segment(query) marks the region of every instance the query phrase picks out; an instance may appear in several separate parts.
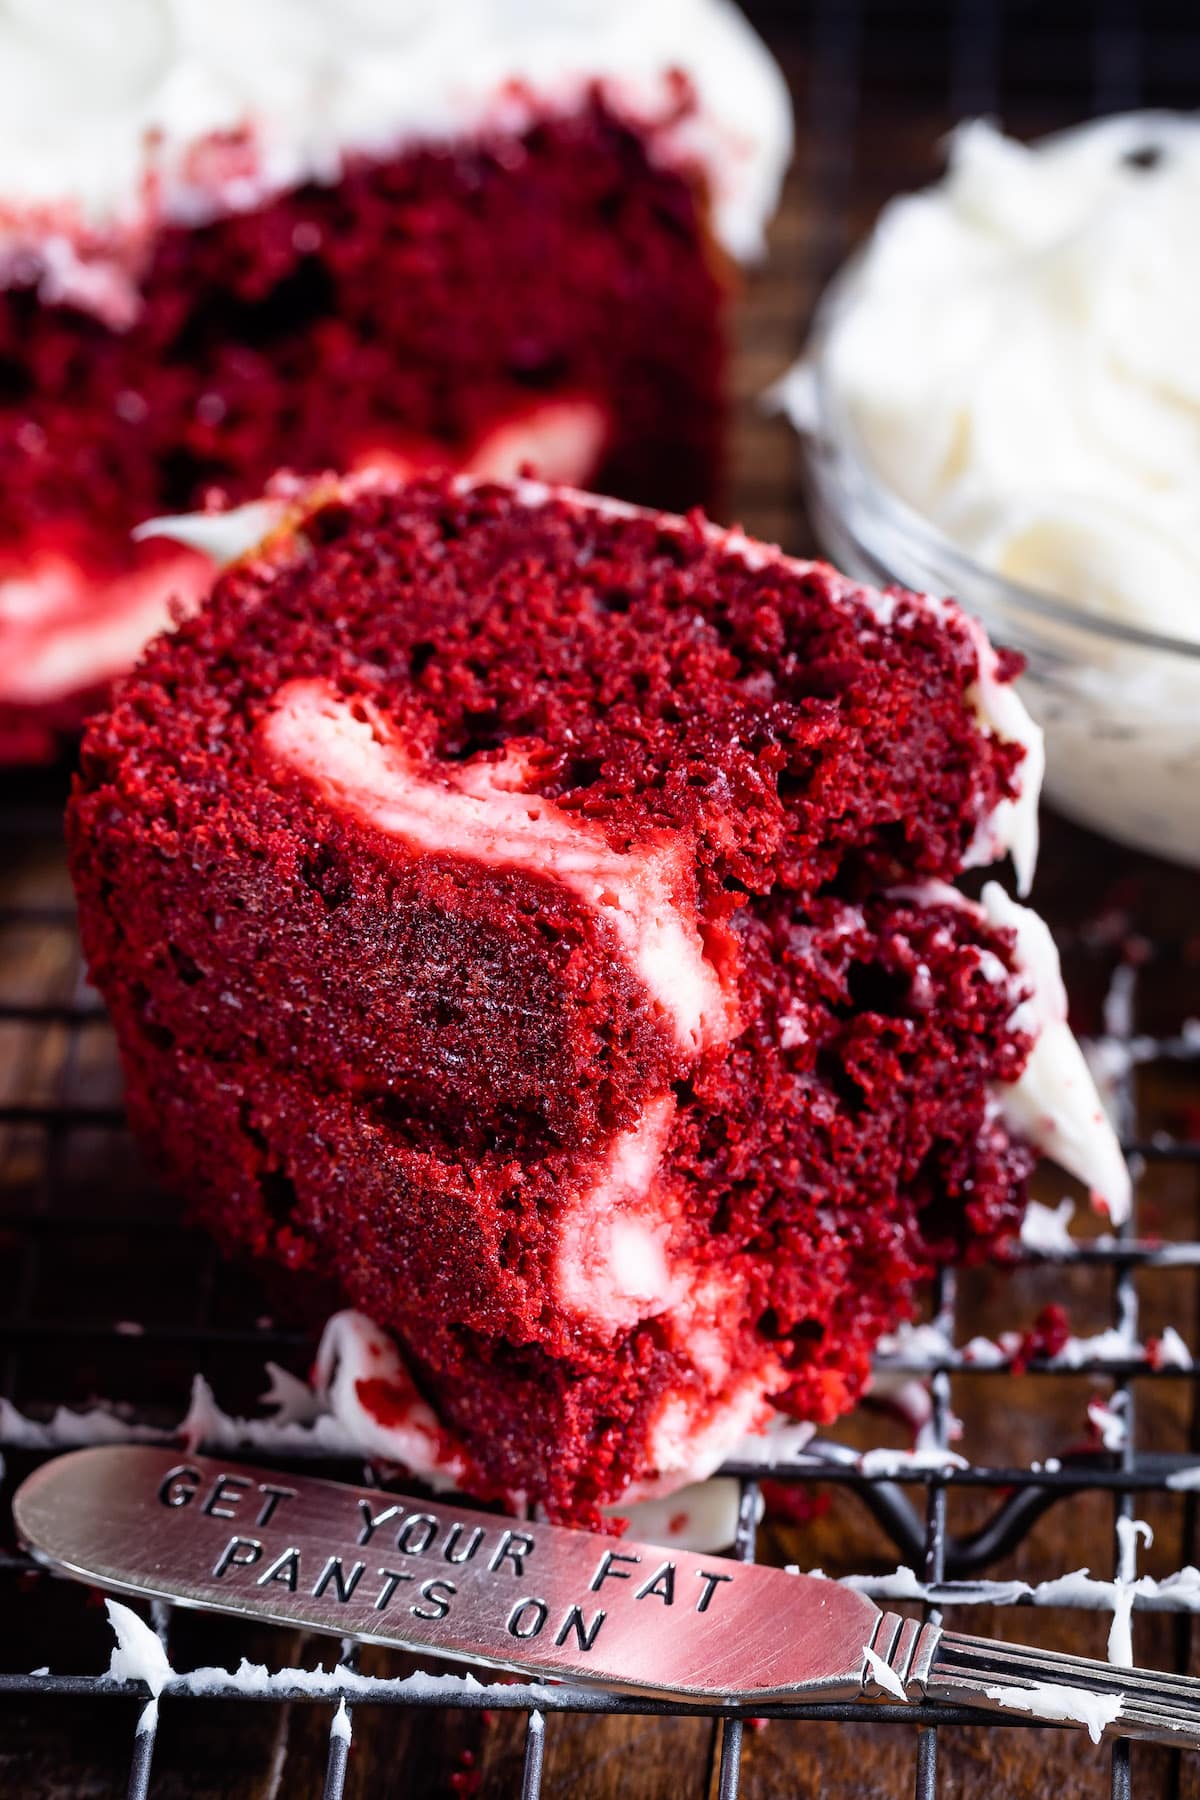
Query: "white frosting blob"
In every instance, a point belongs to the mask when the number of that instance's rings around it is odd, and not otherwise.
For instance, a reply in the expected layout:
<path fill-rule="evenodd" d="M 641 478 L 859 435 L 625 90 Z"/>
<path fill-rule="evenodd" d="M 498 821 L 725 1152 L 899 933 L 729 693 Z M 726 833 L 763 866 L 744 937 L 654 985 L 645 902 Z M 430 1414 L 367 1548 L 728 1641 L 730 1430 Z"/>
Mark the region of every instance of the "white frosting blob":
<path fill-rule="evenodd" d="M 715 229 L 731 255 L 757 254 L 791 149 L 791 107 L 782 74 L 731 0 L 348 0 L 53 0 L 4 0 L 0 7 L 0 195 L 16 214 L 48 211 L 92 229 L 127 228 L 145 216 L 147 172 L 161 181 L 157 202 L 168 216 L 188 220 L 245 207 L 307 179 L 336 180 L 347 152 L 387 153 L 408 142 L 444 142 L 485 127 L 520 131 L 536 112 L 573 110 L 599 79 L 611 104 L 634 124 L 671 119 L 679 70 L 695 85 L 699 109 L 655 136 L 661 155 L 704 174 L 711 196 Z M 218 179 L 189 153 L 215 136 L 250 131 L 253 151 L 228 157 Z"/>
<path fill-rule="evenodd" d="M 753 1369 L 722 1399 L 714 1403 L 710 1395 L 685 1392 L 666 1396 L 650 1432 L 648 1452 L 659 1474 L 659 1486 L 666 1491 L 685 1480 L 700 1480 L 712 1474 L 747 1435 L 758 1436 L 763 1432 L 774 1415 L 767 1397 L 771 1390 L 787 1385 L 774 1358 L 768 1371 Z"/>
<path fill-rule="evenodd" d="M 286 504 L 271 500 L 260 500 L 222 511 L 156 517 L 145 521 L 130 533 L 135 541 L 162 537 L 185 545 L 208 557 L 219 568 L 224 568 L 256 548 L 282 521 L 286 514 Z"/>
<path fill-rule="evenodd" d="M 1099 1744 L 1105 1731 L 1118 1719 L 1125 1700 L 1125 1695 L 1105 1695 L 1086 1688 L 1046 1682 L 1031 1681 L 1027 1686 L 988 1686 L 984 1692 L 1004 1709 L 1031 1713 L 1039 1719 L 1053 1722 L 1078 1723 L 1086 1727 L 1093 1743 Z"/>
<path fill-rule="evenodd" d="M 1131 1207 L 1131 1185 L 1128 1169 L 1082 1052 L 1067 1022 L 1067 1001 L 1057 951 L 1047 925 L 1036 913 L 1013 902 L 997 882 L 990 882 L 983 888 L 983 909 L 990 923 L 1015 933 L 1018 968 L 1033 990 L 1014 1012 L 1013 1027 L 1034 1034 L 1034 1044 L 1022 1074 L 1014 1084 L 996 1084 L 997 1101 L 1008 1128 L 1083 1182 L 1115 1225 L 1127 1220 Z"/>
<path fill-rule="evenodd" d="M 315 1363 L 314 1384 L 321 1399 L 349 1437 L 365 1453 L 383 1456 L 399 1463 L 437 1490 L 452 1487 L 464 1478 L 467 1464 L 419 1393 L 394 1339 L 360 1312 L 346 1310 L 332 1316 L 324 1328 Z M 387 1383 L 389 1407 L 386 1420 L 368 1405 L 360 1391 L 360 1384 L 378 1380 Z"/>
<path fill-rule="evenodd" d="M 1200 115 L 1145 114 L 1110 118 L 1025 147 L 980 121 L 961 127 L 951 138 L 949 173 L 938 187 L 895 202 L 884 212 L 829 344 L 828 375 L 870 462 L 886 484 L 975 559 L 1015 581 L 1080 603 L 1101 616 L 1200 642 L 1200 344 L 1195 329 L 1193 297 L 1200 287 Z"/>
<path fill-rule="evenodd" d="M 1000 800 L 990 815 L 982 819 L 964 860 L 964 868 L 987 867 L 1007 851 L 1011 856 L 1019 893 L 1023 896 L 1029 893 L 1036 870 L 1039 841 L 1038 807 L 1045 768 L 1044 737 L 1012 683 L 998 679 L 998 657 L 982 625 L 968 614 L 959 614 L 976 646 L 978 676 L 967 693 L 981 728 L 1002 742 L 1019 744 L 1025 754 L 1017 772 L 1017 794 Z"/>
<path fill-rule="evenodd" d="M 1077 1248 L 1068 1228 L 1075 1209 L 1073 1201 L 1067 1196 L 1053 1209 L 1035 1200 L 1029 1200 L 1020 1228 L 1020 1241 L 1023 1248 L 1047 1257 L 1061 1257 L 1071 1255 Z"/>
<path fill-rule="evenodd" d="M 885 1660 L 869 1646 L 864 1646 L 865 1671 L 864 1680 L 868 1674 L 880 1688 L 897 1700 L 902 1702 L 906 1701 L 907 1697 L 904 1687 L 899 1677 Z"/>
<path fill-rule="evenodd" d="M 668 1095 L 649 1103 L 635 1127 L 616 1135 L 609 1145 L 598 1177 L 578 1197 L 570 1201 L 558 1223 L 555 1286 L 558 1302 L 593 1327 L 617 1333 L 665 1310 L 682 1299 L 688 1285 L 681 1271 L 673 1270 L 668 1255 L 672 1221 L 655 1190 L 655 1180 L 675 1113 L 674 1100 Z"/>
<path fill-rule="evenodd" d="M 114 1681 L 142 1681 L 149 1688 L 153 1701 L 157 1699 L 174 1674 L 165 1649 L 158 1636 L 140 1616 L 124 1603 L 108 1598 L 104 1602 L 117 1643 L 111 1654 L 108 1674 Z"/>

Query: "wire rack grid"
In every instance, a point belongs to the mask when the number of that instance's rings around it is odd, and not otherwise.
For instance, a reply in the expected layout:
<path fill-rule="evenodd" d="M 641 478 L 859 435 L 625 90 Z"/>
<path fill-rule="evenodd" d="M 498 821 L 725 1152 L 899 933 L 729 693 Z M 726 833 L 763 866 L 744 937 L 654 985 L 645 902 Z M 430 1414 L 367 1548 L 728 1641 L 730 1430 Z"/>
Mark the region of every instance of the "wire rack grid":
<path fill-rule="evenodd" d="M 1200 1241 L 1139 1237 L 1132 1221 L 1119 1234 L 1022 1254 L 1025 1261 L 1081 1268 L 1111 1286 L 1110 1333 L 1033 1356 L 1004 1336 L 993 1359 L 962 1345 L 956 1276 L 948 1271 L 938 1283 L 929 1332 L 898 1340 L 876 1360 L 880 1377 L 928 1383 L 931 1410 L 922 1441 L 926 1450 L 952 1451 L 951 1381 L 960 1375 L 1026 1384 L 1045 1376 L 1098 1377 L 1108 1386 L 1107 1413 L 1120 1422 L 1115 1448 L 1081 1450 L 1027 1466 L 908 1467 L 903 1452 L 879 1468 L 848 1444 L 818 1441 L 788 1461 L 730 1466 L 741 1485 L 735 1554 L 751 1561 L 758 1545 L 761 1483 L 842 1488 L 854 1493 L 878 1519 L 909 1577 L 901 1592 L 920 1601 L 923 1616 L 1011 1597 L 1009 1584 L 985 1576 L 1052 1504 L 1086 1492 L 1108 1491 L 1113 1505 L 1113 1581 L 1132 1581 L 1131 1546 L 1119 1524 L 1134 1517 L 1136 1496 L 1179 1491 L 1188 1545 L 1195 1540 L 1195 1492 L 1187 1485 L 1200 1469 L 1200 1413 L 1192 1374 L 1139 1336 L 1138 1274 L 1161 1267 L 1200 1271 Z M 8 1223 L 15 1250 L 14 1299 L 0 1320 L 5 1393 L 22 1394 L 22 1361 L 52 1338 L 87 1357 L 131 1340 L 131 1322 L 102 1317 L 47 1317 L 34 1305 L 49 1253 L 72 1232 L 115 1241 L 130 1230 L 129 1218 L 101 1213 L 82 1219 L 52 1204 L 74 1134 L 124 1136 L 121 1107 L 89 1097 L 86 1042 L 99 1017 L 75 953 L 63 1000 L 0 997 L 0 1024 L 64 1034 L 52 1093 L 0 1105 L 0 1127 L 11 1140 L 33 1131 L 43 1140 L 45 1183 L 38 1212 Z M 336 1675 L 318 1685 L 284 1669 L 262 1691 L 246 1693 L 236 1677 L 207 1676 L 201 1690 L 189 1688 L 186 1676 L 166 1689 L 167 1701 L 249 1697 L 280 1704 L 309 1703 L 329 1709 L 325 1795 L 343 1794 L 354 1711 L 367 1704 L 514 1711 L 527 1714 L 520 1792 L 539 1795 L 549 1713 L 704 1713 L 721 1721 L 715 1773 L 718 1796 L 736 1796 L 747 1710 L 672 1707 L 671 1703 L 517 1684 L 410 1688 L 391 1679 L 357 1675 L 354 1646 L 342 1643 Z M 1177 1167 L 1198 1187 L 1200 1143 L 1138 1137 L 1137 1064 L 1160 1060 L 1200 1071 L 1194 1033 L 1158 1040 L 1132 1038 L 1128 964 L 1119 964 L 1120 1008 L 1111 1005 L 1107 1046 L 1125 1066 L 1113 1092 L 1133 1166 Z M 210 1270 L 203 1271 L 196 1318 L 147 1327 L 134 1341 L 148 1358 L 166 1349 L 202 1357 L 215 1346 L 243 1356 L 294 1358 L 303 1337 L 260 1321 L 228 1325 L 212 1315 Z M 758 1717 L 918 1726 L 913 1790 L 923 1800 L 937 1793 L 939 1729 L 980 1719 L 969 1708 L 810 1704 L 753 1709 Z M 1141 1384 L 1185 1380 L 1194 1389 L 1189 1448 L 1170 1453 L 1137 1449 L 1136 1393 Z M 0 1701 L 23 1695 L 120 1698 L 145 1692 L 102 1675 L 0 1673 Z M 1200 1584 L 1180 1592 L 1168 1576 L 1135 1595 L 1139 1608 L 1183 1608 L 1176 1647 L 1178 1666 L 1188 1668 L 1191 1612 L 1200 1609 Z M 71 931 L 69 905 L 0 903 L 0 932 Z M 985 1524 L 965 1538 L 947 1530 L 947 1499 L 956 1488 L 985 1489 L 993 1504 Z M 131 1797 L 148 1794 L 157 1733 L 139 1704 L 126 1788 Z M 56 808 L 2 821 L 7 841 L 51 849 L 59 833 Z M 1132 1793 L 1128 1745 L 1112 1749 L 1111 1787 L 1115 1796 Z M 29 1579 L 33 1567 L 16 1548 L 0 1553 L 0 1583 Z M 897 1576 L 857 1577 L 856 1585 L 893 1605 Z M 123 1410 L 116 1431 L 158 1421 L 159 1412 Z M 171 1609 L 156 1605 L 152 1618 L 166 1648 L 171 1648 Z M 1071 1605 L 1095 1606 L 1102 1584 L 1083 1582 Z M 6 1413 L 7 1432 L 26 1414 Z"/>
<path fill-rule="evenodd" d="M 59 846 L 61 795 L 50 787 L 0 811 L 0 1093 L 0 1397 L 12 1479 L 68 1429 L 46 1401 L 82 1402 L 91 1391 L 129 1399 L 114 1430 L 160 1425 L 194 1366 L 236 1385 L 268 1357 L 295 1363 L 308 1339 L 261 1317 L 262 1296 L 226 1273 L 146 1190 L 127 1148 L 107 1031 L 81 967 Z M 974 1320 L 962 1319 L 961 1281 L 948 1272 L 933 1295 L 932 1333 L 897 1342 L 878 1360 L 881 1378 L 928 1385 L 927 1449 L 952 1451 L 956 1382 L 1006 1381 L 1005 1404 L 1056 1379 L 1105 1384 L 1108 1441 L 1051 1458 L 928 1467 L 864 1460 L 861 1446 L 821 1441 L 787 1463 L 733 1466 L 740 1488 L 736 1554 L 749 1561 L 762 1551 L 761 1487 L 852 1496 L 873 1515 L 898 1567 L 856 1581 L 891 1606 L 907 1600 L 929 1618 L 994 1602 L 1043 1603 L 1046 1588 L 993 1577 L 1050 1511 L 1102 1494 L 1111 1507 L 1111 1580 L 1080 1580 L 1057 1604 L 1082 1611 L 1113 1603 L 1135 1576 L 1137 1502 L 1154 1495 L 1180 1509 L 1181 1566 L 1195 1546 L 1200 1403 L 1194 1374 L 1141 1334 L 1141 1281 L 1163 1269 L 1199 1272 L 1200 1143 L 1195 1130 L 1166 1134 L 1146 1123 L 1138 1067 L 1169 1066 L 1200 1084 L 1200 1056 L 1182 1010 L 1150 1039 L 1134 1033 L 1131 962 L 1120 966 L 1107 1021 L 1113 1092 L 1126 1149 L 1155 1194 L 1167 1235 L 1139 1236 L 1137 1218 L 1116 1235 L 1021 1254 L 1026 1266 L 1050 1265 L 1067 1285 L 1108 1292 L 1108 1333 L 1047 1353 L 1010 1342 L 985 1364 L 966 1349 Z M 905 185 L 903 144 L 918 140 L 932 167 L 935 127 L 966 111 L 1024 109 L 1017 124 L 1175 96 L 1173 84 L 1197 71 L 1129 6 L 1063 10 L 1008 9 L 986 0 L 905 9 L 829 0 L 776 16 L 783 51 L 797 88 L 802 146 L 773 278 L 752 292 L 742 384 L 756 391 L 796 346 L 805 307 L 889 186 Z M 347 1790 L 351 1740 L 365 1709 L 515 1713 L 526 1719 L 516 1783 L 527 1800 L 542 1793 L 551 1715 L 710 1717 L 709 1762 L 696 1779 L 725 1800 L 740 1792 L 749 1718 L 735 1707 L 682 1708 L 660 1701 L 496 1682 L 472 1688 L 359 1674 L 353 1645 L 342 1644 L 337 1673 L 321 1684 L 284 1668 L 259 1688 L 211 1675 L 200 1692 L 182 1677 L 164 1690 L 167 1707 L 242 1698 L 278 1709 L 319 1708 L 327 1715 L 324 1794 L 336 1800 Z M 923 1800 L 939 1794 L 944 1730 L 981 1721 L 966 1708 L 813 1704 L 755 1712 L 853 1729 L 887 1723 L 914 1751 L 902 1784 Z M 132 1797 L 150 1793 L 158 1731 L 141 1689 L 97 1675 L 10 1671 L 0 1674 L 0 1703 L 136 1701 L 126 1789 Z M 802 530 L 792 465 L 761 422 L 749 415 L 737 497 L 750 528 L 794 542 Z M 1174 1666 L 1187 1670 L 1200 1589 L 1182 1566 L 1133 1594 L 1138 1613 L 1174 1612 Z M 1138 1396 L 1167 1384 L 1189 1392 L 1174 1451 L 1141 1446 Z M 149 1269 L 184 1297 L 147 1324 L 117 1316 Z M 1092 922 L 1075 941 L 1084 984 L 1114 962 L 1114 938 Z M 0 1549 L 0 1607 L 39 1577 L 16 1547 Z M 1117 1798 L 1134 1792 L 1129 1745 L 1114 1744 L 1106 1781 Z M 1153 1764 L 1158 1791 L 1181 1792 L 1179 1759 L 1164 1753 Z M 977 1502 L 970 1532 L 952 1530 L 951 1504 L 966 1494 Z M 152 1621 L 174 1657 L 179 1620 L 160 1606 Z M 1033 1721 L 988 1719 L 989 1730 L 1021 1733 Z M 71 1301 L 47 1306 L 51 1283 Z M 1164 1181 L 1175 1199 L 1160 1209 Z"/>

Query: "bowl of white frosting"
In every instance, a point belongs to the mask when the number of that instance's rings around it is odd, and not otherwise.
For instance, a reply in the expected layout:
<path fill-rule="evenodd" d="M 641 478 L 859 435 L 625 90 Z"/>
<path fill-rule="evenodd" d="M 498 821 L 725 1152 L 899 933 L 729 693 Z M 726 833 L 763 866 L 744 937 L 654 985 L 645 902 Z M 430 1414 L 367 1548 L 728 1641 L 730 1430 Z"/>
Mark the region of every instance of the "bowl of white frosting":
<path fill-rule="evenodd" d="M 890 204 L 869 240 L 824 296 L 804 360 L 783 382 L 780 396 L 804 437 L 815 523 L 827 554 L 855 575 L 953 595 L 981 617 L 995 639 L 1027 657 L 1021 692 L 1047 736 L 1047 794 L 1060 809 L 1116 839 L 1200 866 L 1200 328 L 1200 117 L 1148 112 L 1101 120 L 1025 146 L 976 121 L 953 134 L 947 175 L 936 187 Z"/>

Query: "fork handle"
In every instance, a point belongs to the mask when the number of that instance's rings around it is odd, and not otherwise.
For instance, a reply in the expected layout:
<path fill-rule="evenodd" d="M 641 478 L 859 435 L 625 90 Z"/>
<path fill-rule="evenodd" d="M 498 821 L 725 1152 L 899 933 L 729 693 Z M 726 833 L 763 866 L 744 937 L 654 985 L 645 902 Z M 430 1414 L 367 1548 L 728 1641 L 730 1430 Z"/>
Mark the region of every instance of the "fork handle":
<path fill-rule="evenodd" d="M 1036 1649 L 1032 1647 L 970 1636 L 884 1613 L 871 1646 L 903 1684 L 908 1699 L 946 1700 L 998 1712 L 1027 1714 L 1050 1723 L 1085 1724 L 1097 1742 L 1102 1736 L 1139 1739 L 1182 1748 L 1200 1748 L 1200 1680 Z M 870 1680 L 870 1691 L 877 1695 L 887 1690 Z"/>

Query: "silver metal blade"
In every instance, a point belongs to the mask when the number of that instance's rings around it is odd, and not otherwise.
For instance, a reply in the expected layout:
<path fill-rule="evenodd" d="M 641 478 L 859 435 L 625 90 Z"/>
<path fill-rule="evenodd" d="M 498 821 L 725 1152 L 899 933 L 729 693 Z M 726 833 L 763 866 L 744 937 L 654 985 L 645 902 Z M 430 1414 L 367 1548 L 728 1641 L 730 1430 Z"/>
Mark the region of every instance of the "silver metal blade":
<path fill-rule="evenodd" d="M 98 1586 L 526 1673 L 692 1700 L 856 1699 L 861 1695 L 865 1652 L 882 1615 L 872 1601 L 835 1583 L 732 1561 L 469 1511 L 452 1501 L 432 1501 L 143 1447 L 101 1447 L 50 1460 L 26 1480 L 13 1502 L 18 1533 L 40 1561 Z"/>
<path fill-rule="evenodd" d="M 1184 1747 L 1200 1747 L 1200 1681 L 967 1636 L 879 1610 L 868 1598 L 827 1580 L 463 1509 L 452 1501 L 436 1501 L 142 1447 L 100 1447 L 58 1456 L 31 1475 L 13 1500 L 17 1532 L 41 1562 L 101 1587 L 524 1673 L 703 1703 L 872 1699 L 942 1700 Z"/>

